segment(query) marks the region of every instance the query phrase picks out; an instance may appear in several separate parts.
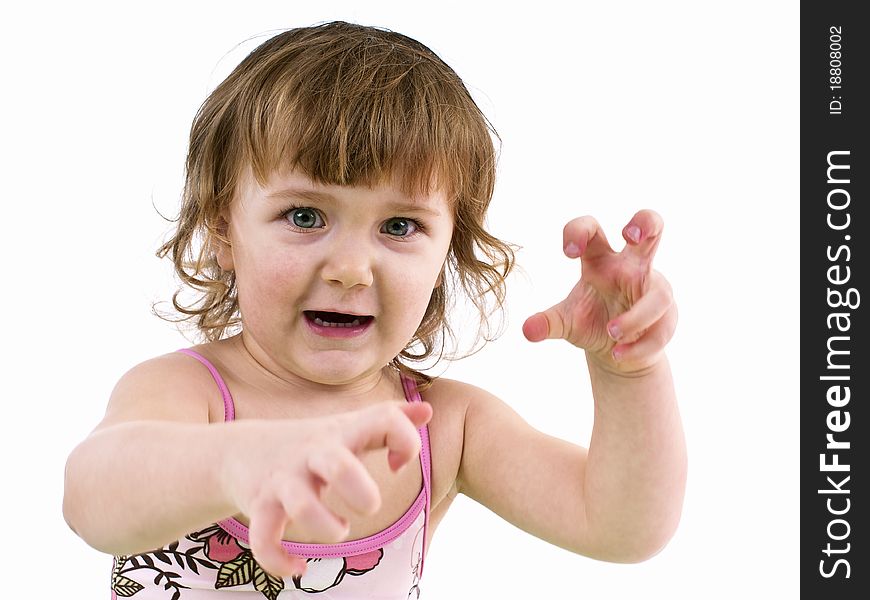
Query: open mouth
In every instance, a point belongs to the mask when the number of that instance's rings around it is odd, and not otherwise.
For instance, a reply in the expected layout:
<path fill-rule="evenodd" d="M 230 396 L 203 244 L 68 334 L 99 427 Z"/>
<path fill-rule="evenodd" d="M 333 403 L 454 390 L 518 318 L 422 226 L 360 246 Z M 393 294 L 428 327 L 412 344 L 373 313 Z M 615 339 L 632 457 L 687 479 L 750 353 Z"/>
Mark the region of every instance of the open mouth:
<path fill-rule="evenodd" d="M 369 315 L 353 315 L 341 313 L 321 311 L 304 311 L 306 318 L 311 322 L 320 327 L 339 328 L 352 329 L 366 326 L 375 318 Z"/>

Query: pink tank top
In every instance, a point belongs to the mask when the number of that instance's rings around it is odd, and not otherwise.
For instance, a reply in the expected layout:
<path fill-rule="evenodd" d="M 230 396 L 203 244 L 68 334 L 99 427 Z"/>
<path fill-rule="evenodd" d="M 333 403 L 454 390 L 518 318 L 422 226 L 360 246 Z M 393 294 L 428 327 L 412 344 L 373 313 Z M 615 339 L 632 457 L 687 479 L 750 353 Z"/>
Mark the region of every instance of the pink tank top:
<path fill-rule="evenodd" d="M 284 541 L 283 545 L 290 553 L 307 558 L 307 571 L 301 578 L 276 578 L 262 570 L 252 556 L 248 543 L 248 529 L 236 519 L 230 518 L 190 533 L 160 549 L 137 555 L 115 557 L 111 580 L 112 600 L 131 597 L 135 600 L 205 600 L 219 598 L 236 600 L 316 598 L 322 600 L 354 599 L 403 600 L 419 598 L 430 509 L 431 469 L 428 427 L 419 428 L 422 445 L 420 456 L 423 486 L 416 500 L 399 520 L 381 532 L 365 538 L 338 544 L 302 544 Z M 178 350 L 200 361 L 211 373 L 223 395 L 226 422 L 234 420 L 234 403 L 226 384 L 214 366 L 194 350 L 183 349 Z M 403 376 L 402 383 L 406 399 L 410 403 L 423 401 L 413 381 Z"/>

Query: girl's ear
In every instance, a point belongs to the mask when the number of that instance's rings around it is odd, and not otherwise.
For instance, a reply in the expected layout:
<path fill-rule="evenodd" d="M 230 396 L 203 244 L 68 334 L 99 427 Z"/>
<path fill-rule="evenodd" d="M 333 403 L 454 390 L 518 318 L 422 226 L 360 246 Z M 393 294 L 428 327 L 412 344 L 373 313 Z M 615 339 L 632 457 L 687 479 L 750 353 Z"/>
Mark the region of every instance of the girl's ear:
<path fill-rule="evenodd" d="M 231 242 L 229 238 L 229 223 L 222 213 L 218 218 L 215 229 L 210 232 L 210 241 L 211 249 L 214 254 L 218 264 L 223 271 L 233 271 L 234 267 L 232 248 Z"/>

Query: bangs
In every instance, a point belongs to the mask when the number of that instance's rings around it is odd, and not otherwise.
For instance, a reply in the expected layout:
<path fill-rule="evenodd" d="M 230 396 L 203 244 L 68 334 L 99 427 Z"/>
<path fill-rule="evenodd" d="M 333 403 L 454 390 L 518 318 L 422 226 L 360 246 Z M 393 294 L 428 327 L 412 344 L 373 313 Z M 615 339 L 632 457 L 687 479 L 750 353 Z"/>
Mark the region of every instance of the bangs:
<path fill-rule="evenodd" d="M 256 179 L 263 185 L 272 172 L 295 168 L 322 184 L 374 186 L 385 182 L 395 185 L 410 196 L 424 195 L 439 187 L 453 202 L 459 197 L 490 196 L 492 189 L 477 189 L 480 183 L 491 181 L 495 165 L 495 154 L 490 127 L 455 72 L 422 44 L 391 31 L 379 36 L 332 36 L 319 42 L 310 35 L 284 45 L 274 53 L 265 48 L 275 40 L 267 41 L 237 68 L 246 81 L 236 81 L 236 134 L 243 160 L 252 166 Z"/>

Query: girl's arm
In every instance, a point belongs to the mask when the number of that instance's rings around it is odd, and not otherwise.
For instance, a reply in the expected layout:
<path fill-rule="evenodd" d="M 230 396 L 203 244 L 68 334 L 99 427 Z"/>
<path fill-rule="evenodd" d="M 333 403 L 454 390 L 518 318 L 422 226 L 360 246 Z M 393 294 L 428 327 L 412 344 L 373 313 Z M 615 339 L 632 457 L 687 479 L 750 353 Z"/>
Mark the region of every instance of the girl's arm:
<path fill-rule="evenodd" d="M 628 245 L 620 254 L 612 251 L 595 219 L 585 217 L 571 222 L 565 227 L 564 246 L 567 256 L 582 258 L 583 275 L 566 300 L 526 321 L 524 332 L 531 341 L 560 337 L 585 350 L 594 400 L 594 425 L 588 449 L 536 432 L 500 400 L 472 387 L 465 390 L 468 401 L 463 456 L 458 480 L 459 490 L 483 503 L 516 525 L 547 541 L 595 558 L 619 562 L 635 562 L 652 556 L 668 542 L 679 521 L 686 479 L 686 449 L 670 371 L 664 350 L 676 326 L 676 310 L 667 281 L 650 268 L 663 226 L 660 217 L 651 211 L 640 211 L 622 231 Z"/>
<path fill-rule="evenodd" d="M 92 434 L 71 452 L 66 465 L 63 510 L 67 522 L 76 533 L 96 549 L 116 555 L 136 553 L 151 550 L 230 513 L 234 509 L 219 484 L 219 467 L 224 461 L 225 444 L 220 443 L 232 431 L 223 424 L 208 427 L 208 399 L 215 385 L 205 371 L 193 365 L 193 360 L 181 354 L 173 354 L 150 360 L 134 368 L 123 376 L 112 392 L 105 417 Z"/>
<path fill-rule="evenodd" d="M 685 487 L 687 464 L 685 442 L 668 361 L 662 356 L 656 363 L 639 376 L 624 376 L 599 367 L 592 358 L 588 360 L 594 403 L 594 422 L 587 460 L 584 490 L 586 519 L 600 559 L 621 562 L 643 560 L 660 551 L 672 536 L 680 519 Z"/>
<path fill-rule="evenodd" d="M 303 573 L 306 561 L 289 556 L 279 544 L 287 522 L 297 520 L 307 535 L 328 542 L 339 542 L 348 534 L 348 520 L 331 512 L 320 500 L 320 490 L 328 484 L 348 506 L 360 514 L 373 514 L 380 506 L 379 489 L 357 455 L 387 446 L 390 465 L 395 471 L 418 455 L 420 443 L 417 429 L 431 418 L 431 407 L 424 403 L 385 403 L 363 410 L 315 419 L 281 420 L 246 420 L 208 425 L 206 385 L 215 386 L 206 372 L 182 355 L 171 355 L 141 364 L 123 377 L 113 393 L 105 420 L 69 457 L 65 471 L 64 515 L 71 528 L 91 546 L 111 554 L 132 554 L 155 549 L 198 528 L 241 511 L 250 518 L 250 548 L 263 569 L 277 576 Z"/>

